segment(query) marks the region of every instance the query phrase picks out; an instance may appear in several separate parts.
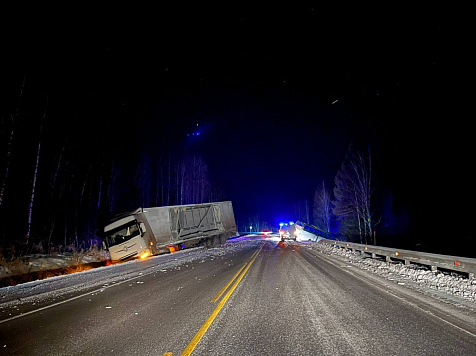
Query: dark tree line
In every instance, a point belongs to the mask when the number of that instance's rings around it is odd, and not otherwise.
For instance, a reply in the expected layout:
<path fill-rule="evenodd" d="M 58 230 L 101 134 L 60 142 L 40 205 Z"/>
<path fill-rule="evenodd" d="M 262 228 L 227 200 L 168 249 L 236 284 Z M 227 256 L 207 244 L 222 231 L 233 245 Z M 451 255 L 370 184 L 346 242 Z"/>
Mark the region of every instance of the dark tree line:
<path fill-rule="evenodd" d="M 141 207 L 196 203 L 221 200 L 224 193 L 213 187 L 207 164 L 200 154 L 186 149 L 180 135 L 185 136 L 185 132 L 173 132 L 173 139 L 164 135 L 171 135 L 170 130 L 163 134 L 155 134 L 156 142 L 167 142 L 161 145 L 152 143 L 145 147 L 141 136 L 134 127 L 134 113 L 130 111 L 120 111 L 117 106 L 97 105 L 91 102 L 98 99 L 83 97 L 70 102 L 76 105 L 66 106 L 62 103 L 64 95 L 31 85 L 26 75 L 9 105 L 2 105 L 0 175 L 0 243 L 4 255 L 43 251 L 60 250 L 68 247 L 82 248 L 100 244 L 100 230 L 115 214 Z"/>
<path fill-rule="evenodd" d="M 256 232 L 260 232 L 264 230 L 271 230 L 273 229 L 272 225 L 268 222 L 263 220 L 258 214 L 253 214 L 255 215 L 250 215 L 241 219 L 242 220 L 237 220 L 237 225 L 239 233 Z"/>

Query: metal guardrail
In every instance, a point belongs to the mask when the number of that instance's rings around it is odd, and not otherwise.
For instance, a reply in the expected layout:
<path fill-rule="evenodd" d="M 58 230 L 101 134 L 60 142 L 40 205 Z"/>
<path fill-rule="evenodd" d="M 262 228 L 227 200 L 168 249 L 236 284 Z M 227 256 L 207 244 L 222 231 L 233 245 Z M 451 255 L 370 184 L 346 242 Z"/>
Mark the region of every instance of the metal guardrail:
<path fill-rule="evenodd" d="M 372 259 L 378 256 L 385 257 L 386 261 L 389 262 L 396 260 L 404 261 L 405 265 L 409 265 L 412 263 L 429 266 L 432 271 L 436 271 L 440 269 L 455 271 L 467 274 L 469 279 L 475 278 L 476 272 L 476 259 L 463 257 L 445 255 L 421 252 L 408 250 L 369 245 L 340 241 L 325 239 L 320 240 L 320 241 L 337 247 L 351 250 L 361 252 L 362 255 L 371 255 Z"/>

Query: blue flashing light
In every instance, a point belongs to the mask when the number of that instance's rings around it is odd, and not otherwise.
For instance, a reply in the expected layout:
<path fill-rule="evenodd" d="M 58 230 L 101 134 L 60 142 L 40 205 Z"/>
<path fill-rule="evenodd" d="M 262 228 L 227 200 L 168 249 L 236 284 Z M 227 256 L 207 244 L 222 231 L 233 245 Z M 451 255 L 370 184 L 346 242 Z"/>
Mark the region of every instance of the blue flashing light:
<path fill-rule="evenodd" d="M 279 223 L 279 226 L 282 227 L 284 226 L 284 223 Z"/>
<path fill-rule="evenodd" d="M 292 225 L 290 226 L 294 225 L 294 222 L 290 221 L 292 222 L 289 222 L 289 225 Z"/>

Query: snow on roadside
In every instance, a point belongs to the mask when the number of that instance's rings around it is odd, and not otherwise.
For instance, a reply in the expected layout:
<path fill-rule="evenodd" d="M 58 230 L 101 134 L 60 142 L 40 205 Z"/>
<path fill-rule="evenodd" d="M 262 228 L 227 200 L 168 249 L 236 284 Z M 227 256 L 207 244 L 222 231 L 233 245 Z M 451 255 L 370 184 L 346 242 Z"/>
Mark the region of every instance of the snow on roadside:
<path fill-rule="evenodd" d="M 71 267 L 72 266 L 83 265 L 96 262 L 101 262 L 109 259 L 109 252 L 92 249 L 73 253 L 62 253 L 51 255 L 46 255 L 38 254 L 26 256 L 23 258 L 12 261 L 13 262 L 0 261 L 0 279 L 2 278 L 16 276 L 23 274 Z"/>
<path fill-rule="evenodd" d="M 229 240 L 223 247 L 208 249 L 201 247 L 183 250 L 170 254 L 154 256 L 144 260 L 133 260 L 118 264 L 91 269 L 87 271 L 57 276 L 16 285 L 0 288 L 0 309 L 25 302 L 33 302 L 46 299 L 53 300 L 66 294 L 77 293 L 88 289 L 100 288 L 106 284 L 114 284 L 136 276 L 176 268 L 183 264 L 195 262 L 202 263 L 209 259 L 218 258 L 228 254 L 236 253 L 241 250 L 250 247 L 250 241 L 244 241 L 240 239 Z M 256 245 L 261 241 L 256 240 Z"/>
<path fill-rule="evenodd" d="M 0 279 L 7 277 L 17 276 L 22 274 L 66 268 L 79 265 L 84 265 L 99 262 L 104 262 L 110 259 L 110 255 L 107 251 L 94 249 L 83 251 L 78 251 L 75 253 L 70 252 L 62 253 L 58 253 L 53 255 L 39 254 L 29 255 L 10 262 L 0 259 Z M 251 236 L 247 235 L 229 240 L 235 242 L 242 241 L 248 237 L 250 237 Z"/>
<path fill-rule="evenodd" d="M 470 280 L 455 273 L 438 271 L 434 272 L 425 266 L 415 264 L 411 264 L 406 266 L 400 262 L 396 262 L 388 263 L 384 261 L 366 256 L 362 256 L 359 252 L 354 252 L 322 243 L 310 243 L 308 247 L 326 255 L 337 256 L 349 263 L 360 268 L 371 272 L 402 285 L 407 281 L 432 290 L 444 292 L 449 295 L 464 299 L 476 304 L 476 279 Z"/>

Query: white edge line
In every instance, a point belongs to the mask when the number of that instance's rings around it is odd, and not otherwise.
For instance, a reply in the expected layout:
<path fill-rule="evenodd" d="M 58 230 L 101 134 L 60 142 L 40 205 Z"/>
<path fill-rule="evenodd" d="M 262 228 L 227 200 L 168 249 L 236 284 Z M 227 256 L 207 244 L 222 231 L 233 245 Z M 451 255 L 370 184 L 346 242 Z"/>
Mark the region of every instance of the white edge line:
<path fill-rule="evenodd" d="M 151 272 L 130 278 L 108 286 L 85 293 L 71 298 L 42 307 L 34 310 L 17 315 L 3 320 L 0 320 L 0 324 L 8 322 L 28 315 L 44 310 L 66 303 L 83 297 L 98 292 L 100 292 L 111 287 L 117 286 L 135 279 L 143 277 L 157 272 L 159 271 L 151 271 Z M 264 242 L 259 251 L 257 256 L 261 250 L 267 242 Z"/>
<path fill-rule="evenodd" d="M 153 271 L 121 281 L 114 284 L 103 287 L 100 288 L 71 298 L 42 307 L 34 310 L 17 315 L 3 320 L 0 320 L 0 324 L 19 318 L 50 308 L 78 299 L 91 294 L 104 291 L 104 290 L 112 287 L 117 286 L 135 279 L 139 278 L 155 273 L 159 272 L 161 270 L 156 270 L 158 271 Z"/>
<path fill-rule="evenodd" d="M 406 303 L 426 313 L 431 315 L 436 318 L 448 324 L 453 326 L 458 329 L 476 338 L 476 334 L 473 333 L 463 328 L 458 326 L 447 320 L 437 315 L 432 312 L 421 307 L 389 291 L 373 283 L 370 285 L 372 285 L 377 288 L 384 292 L 389 294 Z M 345 272 L 352 275 L 353 277 L 362 281 L 366 283 L 370 283 L 368 281 L 358 276 L 349 270 L 332 263 L 335 267 L 337 267 Z"/>

